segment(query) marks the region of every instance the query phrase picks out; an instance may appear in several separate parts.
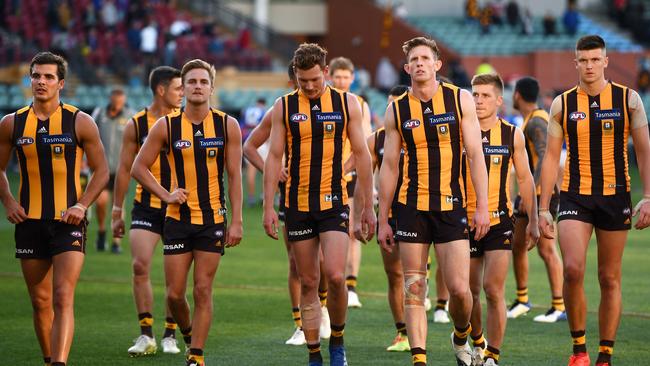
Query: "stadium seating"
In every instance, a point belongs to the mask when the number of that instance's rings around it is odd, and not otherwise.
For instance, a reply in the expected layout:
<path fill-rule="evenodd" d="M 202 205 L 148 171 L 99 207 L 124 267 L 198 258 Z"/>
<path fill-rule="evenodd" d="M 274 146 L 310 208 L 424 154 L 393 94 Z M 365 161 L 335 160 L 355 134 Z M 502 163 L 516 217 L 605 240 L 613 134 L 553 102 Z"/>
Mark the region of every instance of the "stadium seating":
<path fill-rule="evenodd" d="M 508 25 L 491 26 L 489 35 L 482 35 L 478 24 L 472 24 L 469 28 L 465 19 L 461 17 L 423 17 L 415 16 L 409 18 L 409 22 L 434 38 L 439 40 L 455 51 L 462 55 L 505 55 L 524 54 L 539 50 L 564 50 L 574 48 L 577 37 L 588 34 L 599 34 L 606 40 L 608 48 L 622 52 L 634 52 L 643 51 L 642 47 L 616 32 L 602 26 L 588 17 L 581 14 L 578 32 L 574 37 L 566 34 L 562 28 L 561 22 L 557 22 L 558 35 L 545 37 L 543 33 L 542 18 L 534 18 L 534 32 L 530 35 L 524 35 L 519 27 L 512 27 Z"/>

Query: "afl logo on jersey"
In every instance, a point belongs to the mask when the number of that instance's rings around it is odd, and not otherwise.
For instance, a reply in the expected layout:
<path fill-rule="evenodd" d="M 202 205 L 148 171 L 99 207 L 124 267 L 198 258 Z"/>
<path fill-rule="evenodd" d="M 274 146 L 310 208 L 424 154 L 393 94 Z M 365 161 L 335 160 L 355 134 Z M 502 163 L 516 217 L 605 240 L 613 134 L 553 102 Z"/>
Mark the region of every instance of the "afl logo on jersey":
<path fill-rule="evenodd" d="M 34 143 L 34 139 L 30 137 L 21 137 L 16 140 L 16 145 L 20 146 L 33 144 Z"/>
<path fill-rule="evenodd" d="M 187 140 L 179 140 L 174 143 L 174 148 L 179 149 L 185 149 L 191 147 L 191 142 Z"/>
<path fill-rule="evenodd" d="M 571 112 L 569 115 L 569 119 L 573 121 L 578 121 L 583 120 L 586 118 L 586 114 L 584 112 L 576 111 L 575 112 Z"/>
<path fill-rule="evenodd" d="M 403 128 L 406 129 L 412 129 L 416 128 L 420 126 L 420 121 L 416 119 L 412 119 L 405 121 L 403 124 Z"/>
<path fill-rule="evenodd" d="M 292 115 L 291 114 L 290 120 L 297 123 L 306 121 L 308 120 L 308 116 L 306 114 L 300 113 L 296 113 Z"/>

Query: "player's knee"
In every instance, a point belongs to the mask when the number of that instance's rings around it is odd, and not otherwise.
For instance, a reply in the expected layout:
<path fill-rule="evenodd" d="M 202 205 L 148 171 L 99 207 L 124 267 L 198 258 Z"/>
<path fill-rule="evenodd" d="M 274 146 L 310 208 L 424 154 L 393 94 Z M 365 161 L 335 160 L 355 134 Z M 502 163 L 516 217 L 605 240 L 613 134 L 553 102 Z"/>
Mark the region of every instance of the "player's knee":
<path fill-rule="evenodd" d="M 73 307 L 74 299 L 74 289 L 66 286 L 63 286 L 58 288 L 54 289 L 53 294 L 53 299 L 52 303 L 55 310 L 59 310 Z"/>
<path fill-rule="evenodd" d="M 402 271 L 394 268 L 386 268 L 385 270 L 388 280 L 390 286 L 392 287 L 399 286 L 403 286 L 404 281 L 404 277 Z"/>
<path fill-rule="evenodd" d="M 504 291 L 503 287 L 497 284 L 489 283 L 485 283 L 483 287 L 485 292 L 486 300 L 490 303 L 499 303 L 504 301 Z"/>
<path fill-rule="evenodd" d="M 404 287 L 405 301 L 406 305 L 423 306 L 426 293 L 426 273 L 421 272 L 417 271 L 407 271 L 404 275 Z"/>
<path fill-rule="evenodd" d="M 327 273 L 327 281 L 328 287 L 333 289 L 345 287 L 345 277 L 344 273 L 340 272 L 336 272 L 332 271 Z"/>
<path fill-rule="evenodd" d="M 564 281 L 568 283 L 579 283 L 583 281 L 585 268 L 584 265 L 569 262 L 564 264 Z"/>
<path fill-rule="evenodd" d="M 554 247 L 550 245 L 538 245 L 538 252 L 540 256 L 544 261 L 544 262 L 548 262 L 554 258 L 555 254 Z"/>
<path fill-rule="evenodd" d="M 193 295 L 195 304 L 205 304 L 209 303 L 212 299 L 212 287 L 208 284 L 194 284 Z"/>
<path fill-rule="evenodd" d="M 133 275 L 137 277 L 148 277 L 149 273 L 149 263 L 140 259 L 134 259 L 132 263 Z"/>
<path fill-rule="evenodd" d="M 473 299 L 475 300 L 478 298 L 480 298 L 480 294 L 482 289 L 482 287 L 480 283 L 470 283 L 470 290 L 472 294 Z"/>
<path fill-rule="evenodd" d="M 50 310 L 52 307 L 52 298 L 49 294 L 44 292 L 45 293 L 37 293 L 31 296 L 31 301 L 32 307 L 35 312 Z"/>
<path fill-rule="evenodd" d="M 456 283 L 448 284 L 448 290 L 450 298 L 460 299 L 468 295 L 469 290 L 469 286 L 466 284 L 459 282 Z"/>
<path fill-rule="evenodd" d="M 610 271 L 600 269 L 598 275 L 600 287 L 602 291 L 615 291 L 620 289 L 620 278 L 617 274 Z"/>
<path fill-rule="evenodd" d="M 178 289 L 174 289 L 169 287 L 167 289 L 167 300 L 168 304 L 172 305 L 176 305 L 183 304 L 186 302 L 185 294 L 184 291 Z"/>
<path fill-rule="evenodd" d="M 303 293 L 307 293 L 313 291 L 315 291 L 318 286 L 319 282 L 319 277 L 318 273 L 314 274 L 304 274 L 304 273 L 300 275 L 301 290 Z"/>

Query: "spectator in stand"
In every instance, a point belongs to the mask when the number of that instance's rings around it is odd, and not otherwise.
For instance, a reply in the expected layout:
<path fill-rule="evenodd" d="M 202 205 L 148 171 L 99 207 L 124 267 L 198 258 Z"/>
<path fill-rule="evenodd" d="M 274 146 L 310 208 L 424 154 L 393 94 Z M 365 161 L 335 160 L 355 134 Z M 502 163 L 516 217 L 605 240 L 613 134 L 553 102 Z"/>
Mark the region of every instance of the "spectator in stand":
<path fill-rule="evenodd" d="M 102 22 L 107 28 L 111 30 L 115 28 L 120 19 L 119 13 L 116 5 L 113 0 L 104 0 L 101 9 L 101 16 Z"/>
<path fill-rule="evenodd" d="M 492 22 L 492 8 L 489 6 L 485 6 L 482 10 L 481 12 L 479 21 L 482 33 L 483 34 L 485 35 L 490 33 L 490 29 Z"/>
<path fill-rule="evenodd" d="M 97 23 L 97 14 L 95 9 L 92 3 L 87 3 L 85 8 L 82 14 L 83 24 L 85 29 L 93 28 L 96 27 Z"/>
<path fill-rule="evenodd" d="M 527 35 L 532 35 L 534 30 L 533 25 L 533 20 L 532 13 L 529 8 L 526 8 L 523 12 L 522 19 L 521 17 L 522 27 L 522 34 Z"/>
<path fill-rule="evenodd" d="M 250 48 L 251 44 L 251 33 L 249 28 L 246 22 L 242 21 L 239 26 L 239 29 L 236 44 L 238 50 L 246 50 Z"/>
<path fill-rule="evenodd" d="M 504 17 L 505 5 L 502 0 L 495 0 L 488 3 L 487 7 L 491 9 L 491 19 L 492 23 L 499 26 L 504 24 Z"/>
<path fill-rule="evenodd" d="M 465 18 L 467 23 L 473 23 L 478 22 L 478 20 L 480 16 L 480 11 L 477 0 L 467 0 L 465 4 Z M 409 83 L 410 85 L 410 81 L 409 79 Z"/>
<path fill-rule="evenodd" d="M 140 50 L 141 40 L 142 22 L 138 20 L 131 23 L 128 27 L 126 35 L 128 45 L 131 51 L 136 51 Z"/>
<path fill-rule="evenodd" d="M 543 23 L 544 35 L 547 36 L 552 36 L 556 34 L 556 20 L 551 11 L 547 11 L 543 19 Z"/>
<path fill-rule="evenodd" d="M 564 13 L 563 18 L 563 24 L 566 31 L 568 35 L 574 36 L 577 32 L 579 24 L 580 19 L 579 18 L 579 13 L 577 9 L 577 5 L 575 0 L 567 0 L 567 8 Z"/>
<path fill-rule="evenodd" d="M 518 3 L 514 0 L 510 0 L 506 6 L 506 16 L 508 24 L 512 27 L 516 27 L 520 22 L 520 12 Z"/>
<path fill-rule="evenodd" d="M 617 23 L 621 28 L 625 28 L 627 27 L 625 19 L 625 12 L 628 5 L 628 1 L 626 0 L 613 0 L 613 6 L 614 16 L 617 21 Z"/>
<path fill-rule="evenodd" d="M 158 39 L 158 31 L 155 22 L 150 20 L 147 24 L 147 26 L 142 29 L 140 33 L 140 51 L 142 52 L 144 64 L 144 79 L 148 84 L 148 78 L 150 73 L 154 66 L 154 62 L 156 62 L 157 45 Z"/>

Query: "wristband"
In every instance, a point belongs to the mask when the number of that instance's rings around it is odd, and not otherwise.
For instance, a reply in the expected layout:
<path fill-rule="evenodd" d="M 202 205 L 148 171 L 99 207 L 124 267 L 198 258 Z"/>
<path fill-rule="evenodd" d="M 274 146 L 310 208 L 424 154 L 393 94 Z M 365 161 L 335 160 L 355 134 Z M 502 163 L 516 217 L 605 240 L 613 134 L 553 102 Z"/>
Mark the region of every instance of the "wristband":
<path fill-rule="evenodd" d="M 123 208 L 122 210 L 122 207 L 119 207 L 114 205 L 112 208 L 112 211 L 122 212 Z"/>
<path fill-rule="evenodd" d="M 85 212 L 87 209 L 87 207 L 82 204 L 78 202 L 79 203 L 77 203 L 71 207 L 74 208 L 76 208 L 74 207 L 81 209 Z"/>

